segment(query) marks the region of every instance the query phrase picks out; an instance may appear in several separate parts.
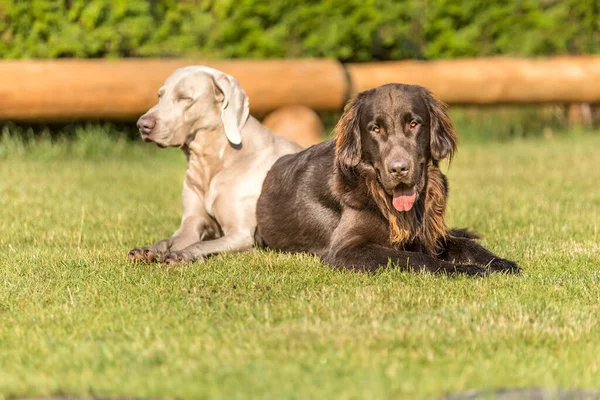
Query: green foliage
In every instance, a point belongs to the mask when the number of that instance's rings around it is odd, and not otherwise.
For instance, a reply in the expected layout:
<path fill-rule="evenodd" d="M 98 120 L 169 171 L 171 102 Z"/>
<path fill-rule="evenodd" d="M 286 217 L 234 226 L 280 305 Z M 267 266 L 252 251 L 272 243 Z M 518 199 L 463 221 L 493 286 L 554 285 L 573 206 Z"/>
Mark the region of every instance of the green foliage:
<path fill-rule="evenodd" d="M 600 49 L 600 5 L 598 1 L 559 0 L 494 0 L 483 2 L 464 0 L 191 0 L 184 1 L 165 0 L 1 0 L 0 5 L 0 56 L 6 58 L 107 57 L 152 56 L 185 56 L 227 58 L 329 57 L 347 61 L 388 60 L 407 58 L 437 58 L 504 54 L 528 56 L 573 53 L 598 53 Z"/>
<path fill-rule="evenodd" d="M 473 56 L 504 54 L 536 56 L 537 55 L 575 53 L 597 53 L 600 48 L 600 3 L 596 1 L 581 1 L 575 0 L 555 1 L 524 0 L 520 1 L 498 0 L 485 2 L 467 1 L 437 0 L 431 2 L 427 17 L 424 22 L 425 37 L 427 44 L 425 54 L 427 58 Z"/>

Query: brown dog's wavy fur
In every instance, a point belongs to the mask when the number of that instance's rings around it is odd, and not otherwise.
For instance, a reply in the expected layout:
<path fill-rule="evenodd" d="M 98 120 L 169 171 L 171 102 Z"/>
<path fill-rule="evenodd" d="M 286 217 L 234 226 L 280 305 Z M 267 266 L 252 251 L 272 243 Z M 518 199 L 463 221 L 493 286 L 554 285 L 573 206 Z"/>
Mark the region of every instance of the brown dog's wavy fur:
<path fill-rule="evenodd" d="M 406 244 L 417 240 L 425 246 L 425 251 L 430 254 L 438 254 L 441 240 L 447 238 L 447 228 L 445 223 L 446 191 L 444 177 L 439 168 L 437 161 L 446 158 L 452 159 L 457 147 L 458 139 L 450 118 L 447 113 L 447 106 L 433 95 L 430 91 L 424 89 L 427 100 L 427 105 L 431 118 L 431 160 L 428 165 L 427 176 L 425 187 L 418 192 L 425 196 L 423 210 L 419 210 L 415 207 L 408 211 L 400 212 L 394 210 L 387 194 L 378 182 L 375 174 L 371 173 L 363 174 L 371 197 L 384 217 L 388 220 L 389 226 L 390 241 L 394 246 L 402 247 Z M 341 117 L 334 130 L 336 145 L 336 165 L 345 175 L 351 175 L 351 171 L 368 170 L 368 168 L 356 168 L 361 162 L 361 149 L 359 119 L 361 100 L 360 94 L 347 104 Z"/>
<path fill-rule="evenodd" d="M 447 235 L 447 228 L 445 222 L 446 196 L 446 190 L 443 177 L 439 168 L 431 162 L 428 167 L 426 188 L 423 192 L 425 196 L 424 205 L 424 214 L 420 222 L 416 207 L 404 212 L 398 212 L 391 205 L 389 198 L 377 180 L 369 178 L 365 179 L 370 193 L 377 206 L 389 223 L 390 241 L 393 245 L 400 247 L 407 243 L 418 240 L 423 244 L 427 253 L 432 254 L 438 254 L 441 239 L 445 239 Z"/>
<path fill-rule="evenodd" d="M 438 166 L 430 163 L 428 167 L 428 173 L 425 204 L 425 214 L 421 228 L 419 233 L 422 240 L 426 245 L 427 251 L 431 254 L 438 254 L 440 243 L 440 239 L 445 239 L 447 236 L 447 228 L 445 222 L 445 215 L 447 194 L 444 178 Z"/>
<path fill-rule="evenodd" d="M 389 226 L 389 237 L 392 244 L 400 246 L 415 239 L 419 230 L 415 227 L 416 217 L 414 208 L 408 211 L 400 213 L 394 210 L 390 205 L 389 195 L 387 195 L 376 179 L 367 178 L 366 182 L 371 196 L 384 217 L 388 220 Z"/>
<path fill-rule="evenodd" d="M 344 173 L 348 173 L 353 168 L 357 166 L 361 160 L 361 148 L 359 126 L 359 120 L 358 116 L 360 109 L 360 99 L 359 95 L 347 103 L 343 113 L 334 129 L 334 133 L 336 144 L 336 164 Z"/>
<path fill-rule="evenodd" d="M 428 99 L 427 104 L 429 112 L 431 116 L 431 154 L 433 159 L 437 161 L 447 158 L 451 161 L 457 148 L 458 142 L 458 138 L 451 120 L 448 114 L 448 108 L 446 104 L 438 99 L 434 94 L 427 89 L 423 88 Z"/>

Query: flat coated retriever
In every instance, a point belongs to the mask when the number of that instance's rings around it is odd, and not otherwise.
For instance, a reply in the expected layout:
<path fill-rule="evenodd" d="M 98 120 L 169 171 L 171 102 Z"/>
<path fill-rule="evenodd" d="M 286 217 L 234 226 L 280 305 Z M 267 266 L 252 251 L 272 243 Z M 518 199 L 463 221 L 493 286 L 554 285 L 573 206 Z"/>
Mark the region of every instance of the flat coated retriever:
<path fill-rule="evenodd" d="M 407 270 L 424 270 L 434 273 L 462 273 L 479 276 L 494 270 L 517 274 L 521 270 L 516 263 L 496 256 L 475 241 L 476 236 L 464 229 L 448 229 L 445 224 L 445 211 L 448 191 L 447 180 L 439 166 L 440 160 L 452 157 L 456 149 L 457 138 L 445 105 L 434 97 L 426 88 L 412 85 L 388 84 L 359 94 L 347 106 L 335 129 L 335 139 L 311 147 L 299 153 L 281 157 L 273 166 L 265 179 L 257 207 L 258 226 L 255 239 L 263 246 L 289 252 L 303 252 L 318 255 L 326 263 L 335 267 L 363 271 L 373 271 L 390 263 Z"/>

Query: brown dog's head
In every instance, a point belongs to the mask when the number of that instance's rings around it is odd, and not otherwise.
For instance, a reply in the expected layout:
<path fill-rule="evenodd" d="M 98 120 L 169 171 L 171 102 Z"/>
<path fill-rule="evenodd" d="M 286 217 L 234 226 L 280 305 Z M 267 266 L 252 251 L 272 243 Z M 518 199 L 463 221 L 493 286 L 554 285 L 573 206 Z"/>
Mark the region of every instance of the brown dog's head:
<path fill-rule="evenodd" d="M 393 206 L 398 211 L 407 211 L 411 209 L 419 193 L 424 188 L 428 163 L 432 160 L 438 161 L 447 157 L 451 158 L 456 150 L 457 138 L 445 105 L 433 96 L 431 92 L 424 87 L 413 85 L 389 84 L 360 93 L 347 105 L 343 114 L 335 129 L 337 166 L 346 173 L 356 170 L 359 165 L 374 172 L 380 185 L 388 195 Z"/>

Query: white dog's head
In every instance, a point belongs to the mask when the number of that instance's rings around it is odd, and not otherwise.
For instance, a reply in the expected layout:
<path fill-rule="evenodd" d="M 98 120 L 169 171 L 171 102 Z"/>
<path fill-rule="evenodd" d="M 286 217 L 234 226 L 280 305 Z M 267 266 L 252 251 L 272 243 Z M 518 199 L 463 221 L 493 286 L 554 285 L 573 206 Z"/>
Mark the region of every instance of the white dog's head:
<path fill-rule="evenodd" d="M 159 102 L 138 119 L 137 126 L 143 139 L 154 142 L 162 147 L 173 146 L 177 147 L 182 146 L 190 135 L 200 134 L 204 131 L 211 131 L 217 129 L 221 124 L 227 139 L 233 144 L 238 146 L 241 142 L 241 135 L 240 131 L 249 117 L 249 100 L 243 89 L 235 78 L 218 70 L 201 66 L 191 66 L 178 69 L 169 77 L 158 91 Z"/>

